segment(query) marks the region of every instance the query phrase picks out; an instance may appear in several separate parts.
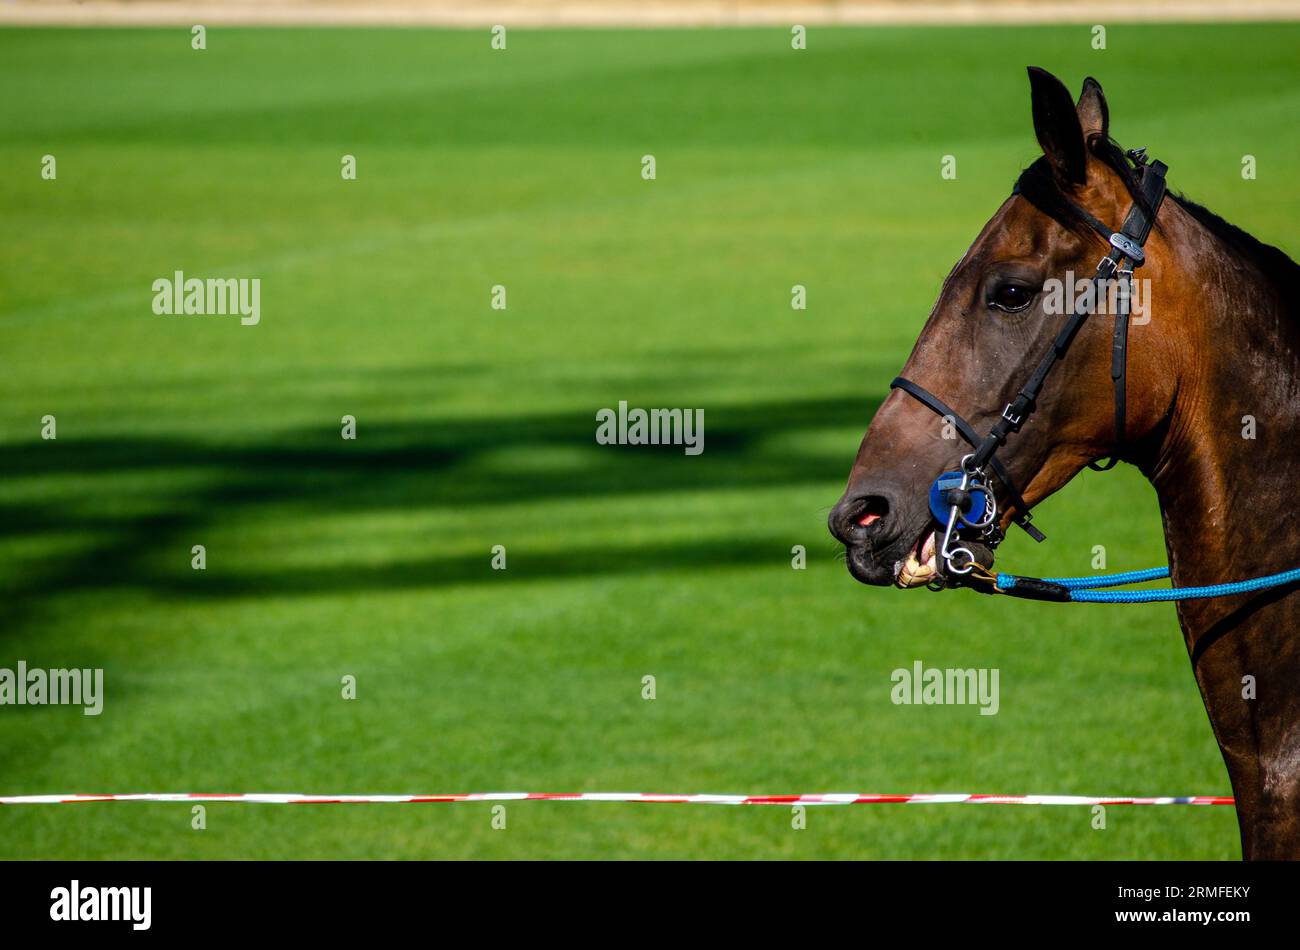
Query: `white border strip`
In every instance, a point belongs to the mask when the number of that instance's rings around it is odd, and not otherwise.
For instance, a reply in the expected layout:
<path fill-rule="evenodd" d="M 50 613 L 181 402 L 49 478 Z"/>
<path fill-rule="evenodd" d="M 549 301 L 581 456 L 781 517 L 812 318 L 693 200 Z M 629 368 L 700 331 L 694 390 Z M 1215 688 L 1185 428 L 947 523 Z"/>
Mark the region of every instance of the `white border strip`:
<path fill-rule="evenodd" d="M 1269 21 L 1300 19 L 1300 4 L 1293 0 L 1144 0 L 1140 2 L 1056 0 L 920 0 L 910 3 L 903 0 L 809 0 L 805 2 L 756 2 L 749 0 L 533 0 L 527 3 L 492 0 L 471 4 L 458 0 L 320 2 L 316 0 L 243 0 L 179 2 L 152 0 L 1 0 L 0 25 L 51 26 L 187 26 L 195 24 L 234 26 L 424 26 L 483 28 L 502 23 L 508 27 L 698 27 L 823 25 L 977 25 L 1067 23 Z"/>

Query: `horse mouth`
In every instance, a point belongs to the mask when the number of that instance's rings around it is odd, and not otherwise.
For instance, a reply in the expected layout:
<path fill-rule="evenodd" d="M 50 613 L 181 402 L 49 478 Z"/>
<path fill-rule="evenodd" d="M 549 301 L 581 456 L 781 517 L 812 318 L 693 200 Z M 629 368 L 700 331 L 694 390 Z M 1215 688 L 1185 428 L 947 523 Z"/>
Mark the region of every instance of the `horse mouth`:
<path fill-rule="evenodd" d="M 885 559 L 873 559 L 868 545 L 853 545 L 848 550 L 848 564 L 855 579 L 867 584 L 907 589 L 951 584 L 958 581 L 959 575 L 947 576 L 941 567 L 942 528 L 930 526 L 924 529 L 903 556 L 895 559 L 892 563 Z M 970 551 L 979 565 L 987 570 L 994 564 L 994 549 L 981 541 L 964 539 L 953 543 Z"/>
<path fill-rule="evenodd" d="M 907 588 L 927 585 L 938 573 L 938 537 L 929 525 L 919 532 L 904 553 L 904 539 L 878 539 L 865 532 L 842 538 L 845 544 L 847 565 L 852 576 L 861 583 L 873 586 L 892 586 Z M 869 512 L 864 512 L 852 520 L 862 528 L 870 528 L 878 518 Z"/>
<path fill-rule="evenodd" d="M 923 520 L 913 521 L 911 530 L 879 532 L 888 511 L 868 505 L 851 511 L 847 517 L 832 519 L 832 534 L 845 545 L 847 568 L 856 581 L 871 586 L 885 586 L 903 589 L 941 585 L 958 580 L 958 574 L 948 578 L 941 553 L 943 528 L 935 523 L 927 510 Z M 972 539 L 953 540 L 953 546 L 968 549 L 982 566 L 989 567 L 993 564 L 993 548 Z"/>

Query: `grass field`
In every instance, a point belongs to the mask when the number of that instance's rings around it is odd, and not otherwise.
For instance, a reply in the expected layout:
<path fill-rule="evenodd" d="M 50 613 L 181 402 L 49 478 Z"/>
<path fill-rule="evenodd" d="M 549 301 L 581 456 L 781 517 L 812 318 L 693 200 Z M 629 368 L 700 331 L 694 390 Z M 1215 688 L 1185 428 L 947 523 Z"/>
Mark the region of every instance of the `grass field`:
<path fill-rule="evenodd" d="M 943 277 L 1034 155 L 1024 65 L 1049 67 L 1075 88 L 1090 73 L 1106 85 L 1116 137 L 1170 162 L 1172 185 L 1294 255 L 1300 208 L 1300 26 L 1112 26 L 1106 51 L 1092 51 L 1088 28 L 810 30 L 808 51 L 791 51 L 787 32 L 513 32 L 503 53 L 482 32 L 213 30 L 199 53 L 185 31 L 0 31 L 0 589 L 0 666 L 103 667 L 108 696 L 97 719 L 70 707 L 0 707 L 0 794 L 129 791 L 960 791 L 1144 795 L 1230 792 L 1170 607 L 1066 607 L 860 587 L 849 578 L 823 525 L 867 422 L 915 338 Z M 488 806 L 212 807 L 200 832 L 185 805 L 0 808 L 0 857 L 685 858 L 1234 858 L 1240 853 L 1230 808 L 1110 810 L 1106 830 L 1093 830 L 1088 809 L 893 806 L 814 810 L 797 832 L 786 809 L 512 804 L 507 831 L 492 830 Z M 1011 538 L 1000 563 L 1029 572 L 1084 573 L 1100 543 L 1113 570 L 1164 562 L 1154 493 L 1129 469 L 1082 477 L 1040 509 L 1048 545 Z M 706 452 L 595 445 L 595 411 L 616 404 L 704 408 Z M 262 320 L 153 315 L 151 281 L 174 273 L 261 278 Z M 890 673 L 919 659 L 928 666 L 1000 668 L 1001 711 L 892 705 Z M 791 285 L 808 287 L 808 310 L 790 309 Z M 508 310 L 488 307 L 493 284 L 507 286 Z M 358 180 L 341 180 L 341 155 L 357 156 Z M 489 569 L 495 544 L 507 546 L 508 571 Z M 957 180 L 939 178 L 942 155 L 957 156 Z M 342 415 L 356 415 L 358 439 L 340 439 Z M 1241 180 L 1244 153 L 1258 158 L 1258 180 Z M 808 570 L 790 569 L 794 544 L 807 546 Z M 207 571 L 190 570 L 194 544 L 207 547 Z M 40 439 L 44 415 L 57 416 L 57 441 Z M 657 180 L 641 180 L 642 155 L 656 156 Z M 340 698 L 343 676 L 357 677 L 358 699 Z M 657 677 L 657 699 L 642 700 L 642 676 Z M 56 156 L 57 180 L 41 179 L 44 154 Z"/>

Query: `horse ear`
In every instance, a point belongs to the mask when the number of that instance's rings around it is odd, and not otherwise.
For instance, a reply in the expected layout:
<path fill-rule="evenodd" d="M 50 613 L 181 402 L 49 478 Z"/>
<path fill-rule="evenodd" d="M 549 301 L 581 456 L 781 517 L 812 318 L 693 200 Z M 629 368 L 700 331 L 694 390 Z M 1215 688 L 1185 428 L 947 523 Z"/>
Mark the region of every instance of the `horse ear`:
<path fill-rule="evenodd" d="M 1029 67 L 1033 121 L 1037 139 L 1058 178 L 1068 183 L 1083 185 L 1086 181 L 1086 154 L 1082 128 L 1072 97 L 1062 82 L 1050 73 L 1038 67 Z"/>
<path fill-rule="evenodd" d="M 1092 76 L 1085 79 L 1076 109 L 1085 142 L 1095 136 L 1106 138 L 1109 134 L 1108 128 L 1109 122 L 1108 106 L 1101 86 Z"/>

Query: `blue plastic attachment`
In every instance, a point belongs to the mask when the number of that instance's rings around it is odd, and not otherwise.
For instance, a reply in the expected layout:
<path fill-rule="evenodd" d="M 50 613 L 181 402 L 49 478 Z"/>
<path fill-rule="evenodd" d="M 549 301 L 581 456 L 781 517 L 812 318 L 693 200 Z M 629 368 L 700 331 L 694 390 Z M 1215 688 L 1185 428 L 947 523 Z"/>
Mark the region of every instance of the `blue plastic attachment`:
<path fill-rule="evenodd" d="M 938 477 L 930 488 L 929 505 L 932 515 L 938 523 L 946 525 L 949 519 L 951 505 L 946 496 L 949 489 L 957 489 L 961 487 L 963 473 L 958 471 L 944 473 Z M 987 502 L 986 490 L 982 484 L 972 480 L 967 487 L 971 497 L 970 509 L 960 513 L 962 520 L 968 523 L 978 523 L 983 519 Z"/>

